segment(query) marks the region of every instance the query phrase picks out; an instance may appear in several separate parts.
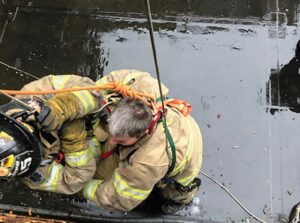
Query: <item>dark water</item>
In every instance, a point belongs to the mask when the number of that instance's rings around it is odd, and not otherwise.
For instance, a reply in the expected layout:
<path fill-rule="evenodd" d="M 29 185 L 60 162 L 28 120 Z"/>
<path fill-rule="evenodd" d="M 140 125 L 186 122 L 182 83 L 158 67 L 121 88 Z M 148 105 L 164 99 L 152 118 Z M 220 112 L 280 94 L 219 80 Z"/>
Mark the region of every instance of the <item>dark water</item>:
<path fill-rule="evenodd" d="M 201 127 L 204 141 L 204 157 L 202 170 L 221 182 L 251 211 L 267 222 L 282 222 L 280 215 L 288 215 L 291 208 L 300 199 L 298 149 L 300 145 L 299 134 L 300 127 L 297 106 L 298 90 L 290 84 L 298 84 L 297 76 L 280 85 L 279 70 L 293 58 L 296 43 L 299 39 L 299 1 L 260 1 L 256 0 L 170 1 L 151 1 L 154 20 L 155 38 L 162 81 L 170 87 L 170 96 L 186 99 L 193 104 L 193 115 Z M 117 69 L 132 68 L 146 71 L 155 76 L 155 72 L 146 20 L 142 1 L 87 1 L 78 1 L 11 1 L 5 7 L 1 6 L 0 18 L 4 35 L 0 44 L 0 60 L 39 77 L 52 73 L 58 74 L 73 73 L 96 79 L 109 72 Z M 201 175 L 202 188 L 193 206 L 179 213 L 180 216 L 220 222 L 255 222 L 217 185 Z M 1 186 L 1 202 L 28 206 L 43 207 L 55 210 L 64 208 L 57 205 L 63 201 L 67 210 L 74 208 L 74 202 L 67 202 L 67 198 L 24 189 L 18 182 Z M 1 89 L 18 89 L 33 79 L 24 74 L 0 65 Z M 141 216 L 149 214 L 138 211 L 126 214 L 102 212 L 90 204 L 77 204 L 76 210 L 86 210 L 90 213 L 108 216 Z M 6 11 L 13 11 L 16 5 L 20 5 L 18 13 L 12 21 L 6 23 Z M 277 4 L 279 8 L 278 25 L 276 21 Z M 7 99 L 2 96 L 0 100 L 3 104 Z"/>

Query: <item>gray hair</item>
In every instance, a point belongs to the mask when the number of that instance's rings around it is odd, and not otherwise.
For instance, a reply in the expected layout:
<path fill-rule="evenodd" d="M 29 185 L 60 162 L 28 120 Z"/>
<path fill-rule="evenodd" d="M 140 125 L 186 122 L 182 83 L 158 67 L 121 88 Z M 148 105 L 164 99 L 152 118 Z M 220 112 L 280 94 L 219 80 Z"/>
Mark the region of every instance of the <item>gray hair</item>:
<path fill-rule="evenodd" d="M 151 110 L 142 100 L 130 98 L 124 98 L 119 101 L 110 116 L 108 120 L 108 124 L 109 130 L 111 135 L 115 137 L 121 137 L 126 136 L 139 138 L 142 133 L 146 131 L 149 127 L 152 119 L 152 115 Z"/>

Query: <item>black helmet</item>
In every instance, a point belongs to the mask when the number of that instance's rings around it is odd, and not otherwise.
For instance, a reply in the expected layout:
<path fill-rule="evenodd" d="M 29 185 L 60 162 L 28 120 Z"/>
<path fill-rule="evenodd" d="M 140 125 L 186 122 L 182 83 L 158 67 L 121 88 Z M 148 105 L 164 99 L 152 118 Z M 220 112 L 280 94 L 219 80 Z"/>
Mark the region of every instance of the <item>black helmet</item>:
<path fill-rule="evenodd" d="M 22 124 L 15 119 L 9 116 L 2 112 L 0 112 L 0 168 L 6 168 L 7 172 L 6 177 L 17 177 L 30 175 L 32 173 L 39 167 L 41 160 L 41 146 L 39 141 L 37 137 L 30 130 L 24 123 Z"/>

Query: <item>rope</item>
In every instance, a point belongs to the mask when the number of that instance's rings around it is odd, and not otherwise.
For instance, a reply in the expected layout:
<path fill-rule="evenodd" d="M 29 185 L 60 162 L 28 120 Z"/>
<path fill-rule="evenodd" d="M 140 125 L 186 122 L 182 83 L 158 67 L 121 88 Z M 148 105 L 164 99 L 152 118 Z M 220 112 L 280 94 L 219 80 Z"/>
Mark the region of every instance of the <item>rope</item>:
<path fill-rule="evenodd" d="M 0 89 L 0 94 L 3 94 L 9 98 L 17 102 L 30 110 L 32 110 L 32 107 L 30 106 L 26 103 L 17 98 L 10 95 L 6 93 L 1 90 Z"/>
<path fill-rule="evenodd" d="M 29 73 L 14 67 L 7 64 L 1 61 L 0 60 L 0 64 L 1 64 L 8 67 L 9 68 L 17 71 L 22 73 L 35 79 L 38 80 L 39 78 Z M 0 42 L 1 44 L 1 40 Z"/>
<path fill-rule="evenodd" d="M 166 150 L 168 150 L 168 145 L 170 141 L 168 139 L 172 138 L 167 128 L 166 119 L 165 113 L 166 113 L 164 100 L 164 96 L 163 96 L 159 69 L 157 57 L 155 44 L 153 26 L 151 14 L 150 4 L 149 0 L 144 0 L 144 2 L 146 7 L 147 15 L 147 19 L 149 28 L 149 32 L 151 41 L 151 45 L 153 54 L 154 61 L 155 63 L 156 73 L 158 84 L 160 96 L 162 111 L 162 115 L 161 119 L 164 124 L 164 129 L 166 137 Z M 168 170 L 168 173 L 172 171 L 175 165 L 176 159 L 176 155 L 175 146 L 171 146 L 172 157 L 171 155 L 172 162 Z"/>
<path fill-rule="evenodd" d="M 163 118 L 165 118 L 164 115 L 165 110 L 164 99 L 162 91 L 162 87 L 161 84 L 159 68 L 158 63 L 157 57 L 155 44 L 153 32 L 153 24 L 151 14 L 150 4 L 149 0 L 145 0 L 144 2 L 145 2 L 147 13 L 147 19 L 149 27 L 149 31 L 151 42 L 152 49 L 153 53 L 153 56 L 155 64 L 156 72 L 158 83 L 161 100 L 163 112 Z"/>
<path fill-rule="evenodd" d="M 153 101 L 155 101 L 154 97 L 152 95 L 136 91 L 128 86 L 120 82 L 111 82 L 113 83 L 108 83 L 103 85 L 93 86 L 77 87 L 61 89 L 52 90 L 38 91 L 32 91 L 10 90 L 6 90 L 0 89 L 0 93 L 10 95 L 40 95 L 55 94 L 59 93 L 72 92 L 84 90 L 94 90 L 98 91 L 103 90 L 113 90 L 121 94 L 125 97 L 130 97 L 144 101 L 148 106 L 152 106 L 148 100 L 149 99 Z"/>
<path fill-rule="evenodd" d="M 217 184 L 230 195 L 239 206 L 247 213 L 252 217 L 259 222 L 263 223 L 267 223 L 263 220 L 262 220 L 254 214 L 247 209 L 231 192 L 223 185 L 218 181 L 213 178 L 204 172 L 202 171 L 200 171 L 200 173 L 212 181 Z"/>

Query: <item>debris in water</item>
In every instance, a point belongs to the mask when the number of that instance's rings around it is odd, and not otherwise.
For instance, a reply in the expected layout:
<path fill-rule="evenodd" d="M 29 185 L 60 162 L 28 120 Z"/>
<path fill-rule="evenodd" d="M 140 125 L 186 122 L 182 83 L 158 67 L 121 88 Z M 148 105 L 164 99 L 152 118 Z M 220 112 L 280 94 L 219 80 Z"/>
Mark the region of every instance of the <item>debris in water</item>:
<path fill-rule="evenodd" d="M 236 145 L 231 148 L 235 149 L 238 149 L 239 147 L 240 146 Z"/>
<path fill-rule="evenodd" d="M 264 205 L 263 213 L 266 215 L 270 215 L 271 211 L 270 208 L 267 207 L 267 205 Z"/>
<path fill-rule="evenodd" d="M 127 38 L 121 37 L 119 36 L 117 40 L 115 41 L 122 42 L 127 41 Z"/>

